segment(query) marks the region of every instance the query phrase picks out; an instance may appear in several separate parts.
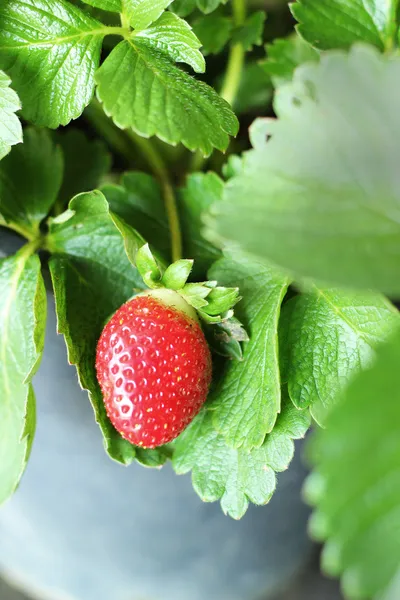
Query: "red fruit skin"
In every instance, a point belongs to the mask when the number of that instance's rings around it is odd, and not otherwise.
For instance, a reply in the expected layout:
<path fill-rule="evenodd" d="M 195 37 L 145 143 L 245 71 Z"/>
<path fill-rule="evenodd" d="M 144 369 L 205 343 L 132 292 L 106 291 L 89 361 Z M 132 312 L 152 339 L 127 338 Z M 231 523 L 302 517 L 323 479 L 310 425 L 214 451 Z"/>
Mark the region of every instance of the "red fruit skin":
<path fill-rule="evenodd" d="M 98 342 L 96 360 L 97 377 L 101 388 L 108 416 L 117 431 L 131 443 L 146 448 L 154 448 L 172 441 L 186 428 L 200 410 L 207 397 L 212 374 L 211 355 L 200 325 L 184 313 L 149 295 L 139 295 L 126 303 L 115 313 L 104 329 Z"/>

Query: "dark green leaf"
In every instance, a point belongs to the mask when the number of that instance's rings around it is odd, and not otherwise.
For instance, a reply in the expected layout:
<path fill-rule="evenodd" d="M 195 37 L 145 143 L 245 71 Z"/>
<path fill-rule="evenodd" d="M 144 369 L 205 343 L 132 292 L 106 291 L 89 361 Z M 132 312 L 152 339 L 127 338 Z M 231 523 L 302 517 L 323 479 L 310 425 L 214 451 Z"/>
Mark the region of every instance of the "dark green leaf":
<path fill-rule="evenodd" d="M 191 150 L 200 149 L 204 155 L 209 155 L 214 147 L 224 151 L 229 143 L 229 135 L 236 135 L 238 127 L 237 120 L 228 105 L 213 89 L 202 82 L 196 80 L 178 68 L 161 52 L 153 48 L 145 38 L 136 37 L 119 43 L 107 58 L 95 76 L 98 83 L 97 94 L 106 112 L 120 128 L 132 127 L 137 133 L 145 137 L 156 135 L 170 144 L 182 143 Z"/>
<path fill-rule="evenodd" d="M 243 26 L 237 29 L 232 38 L 233 43 L 240 43 L 246 52 L 252 49 L 254 45 L 261 45 L 263 42 L 263 37 L 264 25 L 266 17 L 266 13 L 263 11 L 259 11 L 250 15 L 246 20 Z"/>
<path fill-rule="evenodd" d="M 57 135 L 55 139 L 61 146 L 64 157 L 64 176 L 62 186 L 59 195 L 59 199 L 63 206 L 77 194 L 83 192 L 90 191 L 98 187 L 102 177 L 108 172 L 111 166 L 111 158 L 104 143 L 99 140 L 89 140 L 79 129 L 68 129 L 65 133 Z"/>
<path fill-rule="evenodd" d="M 234 104 L 234 108 L 236 113 L 240 114 L 251 111 L 258 110 L 265 114 L 271 104 L 273 90 L 270 77 L 265 72 L 258 62 L 248 62 L 244 67 L 238 92 Z"/>
<path fill-rule="evenodd" d="M 228 363 L 222 376 L 217 383 L 209 398 L 210 406 L 213 410 L 215 427 L 226 439 L 228 445 L 246 450 L 261 446 L 266 434 L 272 430 L 280 410 L 281 400 L 281 390 L 279 370 L 277 329 L 281 304 L 288 285 L 288 279 L 277 270 L 237 254 L 235 259 L 225 258 L 218 260 L 209 272 L 210 277 L 217 280 L 220 285 L 238 286 L 242 300 L 237 306 L 235 312 L 249 334 L 250 340 L 243 344 L 243 362 L 232 361 Z"/>
<path fill-rule="evenodd" d="M 22 142 L 22 128 L 19 120 L 15 113 L 22 108 L 18 96 L 14 90 L 10 88 L 11 80 L 6 76 L 4 72 L 0 71 L 0 159 L 7 155 L 11 149 L 11 146 Z"/>
<path fill-rule="evenodd" d="M 166 257 L 170 254 L 170 236 L 165 209 L 160 187 L 156 180 L 148 174 L 139 172 L 124 173 L 120 186 L 107 184 L 101 188 L 110 205 L 110 209 L 142 234 L 144 238 Z"/>
<path fill-rule="evenodd" d="M 315 469 L 307 484 L 306 495 L 316 507 L 311 523 L 311 532 L 320 540 L 326 540 L 323 556 L 323 566 L 325 571 L 332 575 L 341 575 L 343 587 L 346 597 L 356 600 L 383 597 L 394 600 L 397 596 L 389 594 L 391 585 L 397 580 L 399 565 L 400 494 L 400 437 L 399 433 L 400 413 L 400 335 L 399 331 L 387 345 L 378 350 L 378 359 L 373 368 L 361 374 L 350 386 L 345 396 L 329 415 L 326 429 L 317 432 L 308 451 Z"/>
<path fill-rule="evenodd" d="M 94 75 L 99 63 L 102 41 L 106 28 L 100 23 L 82 12 L 79 8 L 63 0 L 8 0 L 0 6 L 0 65 L 10 76 L 22 102 L 22 115 L 39 125 L 54 128 L 68 123 L 79 116 L 92 97 L 94 88 Z"/>
<path fill-rule="evenodd" d="M 336 48 L 348 48 L 357 41 L 361 41 L 374 45 L 383 50 L 391 38 L 395 28 L 395 22 L 398 0 L 370 0 L 366 2 L 362 0 L 299 0 L 291 5 L 291 9 L 294 16 L 299 22 L 298 30 L 305 39 L 316 47 L 325 50 Z"/>
<path fill-rule="evenodd" d="M 185 17 L 189 15 L 195 9 L 196 5 L 196 0 L 174 0 L 170 6 L 170 9 L 176 14 L 181 17 Z"/>
<path fill-rule="evenodd" d="M 24 471 L 29 455 L 35 431 L 36 420 L 35 415 L 35 400 L 31 380 L 39 365 L 43 351 L 46 316 L 46 295 L 40 269 L 40 262 L 38 256 L 32 254 L 32 248 L 28 244 L 15 255 L 0 260 L 0 503 L 4 502 L 16 489 Z"/>
<path fill-rule="evenodd" d="M 231 239 L 241 243 L 244 249 L 304 276 L 352 287 L 374 288 L 393 294 L 400 293 L 400 228 L 399 221 L 400 191 L 400 172 L 396 160 L 400 128 L 400 58 L 384 57 L 370 47 L 355 47 L 349 55 L 337 52 L 325 54 L 319 64 L 310 64 L 297 70 L 293 84 L 286 87 L 286 101 L 278 105 L 280 120 L 270 122 L 271 137 L 267 143 L 246 154 L 242 173 L 228 182 L 223 201 L 214 204 L 215 218 L 209 234 L 212 239 Z"/>
<path fill-rule="evenodd" d="M 287 359 L 287 372 L 289 395 L 297 408 L 304 408 L 311 405 L 311 413 L 320 424 L 326 412 L 337 399 L 350 379 L 361 369 L 367 368 L 375 358 L 375 346 L 387 337 L 400 321 L 397 310 L 381 294 L 351 292 L 334 289 L 324 289 L 313 287 L 310 291 L 289 301 L 284 308 L 281 319 L 289 322 L 285 325 L 286 337 L 283 342 Z"/>
<path fill-rule="evenodd" d="M 233 28 L 232 20 L 230 18 L 219 15 L 202 16 L 193 23 L 193 29 L 195 33 L 200 40 L 202 45 L 202 51 L 204 55 L 213 54 L 217 54 L 222 51 L 225 46 L 230 39 Z"/>
<path fill-rule="evenodd" d="M 202 12 L 207 14 L 213 12 L 218 6 L 222 4 L 226 4 L 228 0 L 196 0 L 197 4 L 197 6 Z"/>
<path fill-rule="evenodd" d="M 38 234 L 40 222 L 46 217 L 57 198 L 60 189 L 63 176 L 63 157 L 60 148 L 55 146 L 48 132 L 44 130 L 29 128 L 24 131 L 24 143 L 15 147 L 9 155 L 0 162 L 0 213 L 7 223 L 16 224 L 29 235 L 33 237 Z"/>
<path fill-rule="evenodd" d="M 212 244 L 203 238 L 202 234 L 203 224 L 202 220 L 204 213 L 206 213 L 210 207 L 221 200 L 224 186 L 223 181 L 214 173 L 198 173 L 192 174 L 187 177 L 185 187 L 181 189 L 178 198 L 182 229 L 184 238 L 184 249 L 186 257 L 194 259 L 193 278 L 198 279 L 204 277 L 208 269 L 215 260 L 221 256 L 221 252 Z"/>
<path fill-rule="evenodd" d="M 259 64 L 271 78 L 276 88 L 292 80 L 295 69 L 302 64 L 309 62 L 317 62 L 319 59 L 319 53 L 309 44 L 296 33 L 285 39 L 277 39 L 271 44 L 267 44 L 267 59 Z"/>
<path fill-rule="evenodd" d="M 299 412 L 287 402 L 277 422 L 273 432 L 266 437 L 262 446 L 250 451 L 233 449 L 228 446 L 223 437 L 214 430 L 212 422 L 212 411 L 203 410 L 178 439 L 174 446 L 173 465 L 177 473 L 181 474 L 192 470 L 193 487 L 203 501 L 210 502 L 221 500 L 221 506 L 224 513 L 238 520 L 246 513 L 249 501 L 259 505 L 268 503 L 276 487 L 275 471 L 282 471 L 287 468 L 293 456 L 294 450 L 293 440 L 304 436 L 309 426 L 309 418 L 306 412 Z"/>
<path fill-rule="evenodd" d="M 145 288 L 143 282 L 139 274 L 129 261 L 125 252 L 123 239 L 110 215 L 108 205 L 103 195 L 98 191 L 77 196 L 71 201 L 69 210 L 53 221 L 48 239 L 48 247 L 53 254 L 50 260 L 50 267 L 54 288 L 59 332 L 64 334 L 68 350 L 69 361 L 76 365 L 80 382 L 83 388 L 88 390 L 97 420 L 104 436 L 106 449 L 112 458 L 124 464 L 129 464 L 135 457 L 135 447 L 121 437 L 113 427 L 107 417 L 95 371 L 95 356 L 97 342 L 106 321 L 123 303 L 133 296 L 136 290 Z M 138 246 L 143 240 L 138 235 Z"/>

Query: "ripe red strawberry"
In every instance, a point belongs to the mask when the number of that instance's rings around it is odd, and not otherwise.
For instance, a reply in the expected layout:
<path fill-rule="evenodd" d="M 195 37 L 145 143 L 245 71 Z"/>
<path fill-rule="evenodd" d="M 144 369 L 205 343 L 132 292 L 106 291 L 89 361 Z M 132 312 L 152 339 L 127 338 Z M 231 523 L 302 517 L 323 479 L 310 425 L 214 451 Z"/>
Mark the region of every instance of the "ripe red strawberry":
<path fill-rule="evenodd" d="M 199 411 L 206 399 L 211 379 L 211 357 L 209 349 L 195 312 L 177 293 L 166 289 L 157 289 L 140 294 L 122 306 L 105 326 L 98 343 L 96 362 L 97 376 L 103 395 L 108 417 L 121 435 L 132 443 L 142 447 L 153 448 L 171 441 L 183 431 Z"/>

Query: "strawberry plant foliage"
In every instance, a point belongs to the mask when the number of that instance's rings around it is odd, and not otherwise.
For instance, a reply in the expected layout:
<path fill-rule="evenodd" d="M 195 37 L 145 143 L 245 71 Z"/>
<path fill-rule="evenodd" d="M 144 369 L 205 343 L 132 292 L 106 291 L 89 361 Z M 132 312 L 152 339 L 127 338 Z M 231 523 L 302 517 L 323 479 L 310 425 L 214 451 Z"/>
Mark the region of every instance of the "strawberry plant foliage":
<path fill-rule="evenodd" d="M 396 28 L 395 22 L 398 0 L 371 0 L 367 2 L 360 0 L 299 0 L 290 6 L 294 16 L 299 22 L 298 31 L 310 44 L 322 50 L 337 48 L 348 48 L 357 41 L 363 41 L 375 46 L 381 50 L 392 43 L 392 38 Z"/>
<path fill-rule="evenodd" d="M 28 459 L 34 436 L 36 422 L 34 393 L 31 381 L 39 365 L 43 351 L 46 316 L 46 299 L 39 258 L 33 254 L 34 248 L 28 244 L 14 256 L 0 259 L 0 441 L 0 503 L 4 502 L 14 491 L 18 485 Z"/>
<path fill-rule="evenodd" d="M 288 384 L 289 395 L 298 408 L 311 407 L 311 412 L 315 420 L 319 422 L 324 421 L 324 414 L 340 395 L 344 387 L 344 383 L 361 369 L 365 369 L 374 361 L 376 345 L 385 339 L 399 323 L 398 311 L 381 294 L 367 293 L 352 293 L 335 289 L 322 289 L 314 286 L 311 290 L 290 300 L 284 307 L 281 322 L 281 344 L 285 368 L 284 379 Z"/>
<path fill-rule="evenodd" d="M 24 116 L 39 125 L 55 128 L 79 117 L 93 96 L 96 80 L 98 84 L 98 95 L 108 113 L 120 127 L 131 127 L 145 137 L 156 135 L 173 144 L 181 142 L 192 150 L 201 149 L 204 154 L 210 154 L 214 146 L 222 151 L 227 147 L 230 135 L 237 134 L 237 120 L 227 104 L 213 89 L 174 66 L 174 62 L 187 62 L 197 71 L 204 71 L 204 60 L 198 49 L 200 44 L 187 23 L 172 13 L 162 13 L 168 2 L 151 2 L 140 0 L 121 3 L 108 1 L 94 3 L 98 7 L 121 12 L 128 25 L 120 28 L 107 26 L 87 15 L 78 7 L 65 0 L 11 0 L 0 8 L 0 64 L 15 81 L 15 87 L 21 98 Z M 103 38 L 109 34 L 116 34 L 125 38 L 114 49 L 97 74 Z M 182 117 L 187 110 L 187 118 Z"/>
<path fill-rule="evenodd" d="M 21 108 L 18 96 L 10 86 L 11 82 L 4 72 L 0 71 L 0 160 L 10 151 L 12 146 L 22 141 L 22 130 L 20 122 L 15 113 Z"/>
<path fill-rule="evenodd" d="M 267 258 L 299 275 L 351 286 L 376 288 L 388 293 L 398 293 L 400 233 L 397 217 L 400 190 L 399 171 L 392 155 L 397 145 L 400 122 L 398 118 L 397 101 L 400 97 L 400 59 L 380 56 L 373 48 L 356 46 L 349 54 L 334 52 L 323 56 L 320 63 L 307 65 L 296 71 L 294 82 L 281 92 L 282 96 L 276 107 L 280 118 L 268 124 L 269 141 L 246 154 L 243 172 L 228 183 L 223 202 L 216 204 L 211 236 L 215 239 L 233 239 L 258 256 Z M 363 103 L 359 101 L 361 88 L 366 93 Z M 249 197 L 252 208 L 248 209 Z"/>
<path fill-rule="evenodd" d="M 315 508 L 311 523 L 311 532 L 316 539 L 326 541 L 323 557 L 323 566 L 326 572 L 335 576 L 342 575 L 343 590 L 349 599 L 395 598 L 394 593 L 399 563 L 399 546 L 398 531 L 400 524 L 399 506 L 400 496 L 400 453 L 398 427 L 400 417 L 399 380 L 400 338 L 398 330 L 395 336 L 384 346 L 380 348 L 375 366 L 360 375 L 351 385 L 345 395 L 329 416 L 326 429 L 318 432 L 313 440 L 309 450 L 310 457 L 315 469 L 307 484 L 306 495 Z"/>
<path fill-rule="evenodd" d="M 0 235 L 5 228 L 26 241 L 17 254 L 0 259 L 0 502 L 5 501 L 19 484 L 34 437 L 36 410 L 31 381 L 42 355 L 46 306 L 41 267 L 50 272 L 58 323 L 81 386 L 87 390 L 107 453 L 118 463 L 160 467 L 170 458 L 177 473 L 192 472 L 193 487 L 204 501 L 220 501 L 224 513 L 241 519 L 250 503 L 267 504 L 294 453 L 294 440 L 304 436 L 312 419 L 327 429 L 318 433 L 309 453 L 316 468 L 307 492 L 317 508 L 311 529 L 327 543 L 323 562 L 329 571 L 342 577 L 349 598 L 384 597 L 400 561 L 396 536 L 399 490 L 397 457 L 398 419 L 396 413 L 398 339 L 381 348 L 398 323 L 398 312 L 382 292 L 398 301 L 400 244 L 399 213 L 400 70 L 397 4 L 395 0 L 299 0 L 290 6 L 298 25 L 278 27 L 251 3 L 242 0 L 9 0 L 0 5 Z M 129 321 L 129 306 L 149 310 L 148 299 L 161 302 L 163 314 L 134 313 L 143 327 L 157 328 L 160 347 L 146 352 L 147 380 L 126 373 L 116 376 L 112 334 L 116 331 L 135 359 L 129 367 L 144 367 L 138 354 L 157 336 L 138 334 L 138 322 Z M 184 327 L 195 327 L 203 352 L 203 363 L 183 334 L 171 341 L 163 331 L 178 314 Z M 121 385 L 136 413 L 129 422 L 118 412 Z M 174 405 L 178 393 L 185 397 L 189 383 L 193 384 L 184 403 Z M 211 70 L 203 57 L 210 55 Z M 146 412 L 140 407 L 146 395 Z"/>

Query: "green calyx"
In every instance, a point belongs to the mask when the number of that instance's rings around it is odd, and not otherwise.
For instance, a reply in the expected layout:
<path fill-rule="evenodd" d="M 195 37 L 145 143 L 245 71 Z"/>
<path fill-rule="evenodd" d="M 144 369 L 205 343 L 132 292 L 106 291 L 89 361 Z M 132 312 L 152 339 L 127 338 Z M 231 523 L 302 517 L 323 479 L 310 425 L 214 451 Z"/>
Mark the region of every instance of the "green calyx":
<path fill-rule="evenodd" d="M 147 243 L 137 251 L 135 260 L 136 266 L 146 285 L 151 289 L 168 289 L 178 293 L 189 305 L 195 309 L 199 317 L 207 324 L 220 324 L 230 321 L 233 317 L 233 308 L 240 299 L 238 288 L 219 287 L 216 281 L 208 281 L 197 283 L 191 283 L 187 282 L 193 266 L 193 260 L 181 259 L 173 263 L 165 269 L 155 258 Z"/>

